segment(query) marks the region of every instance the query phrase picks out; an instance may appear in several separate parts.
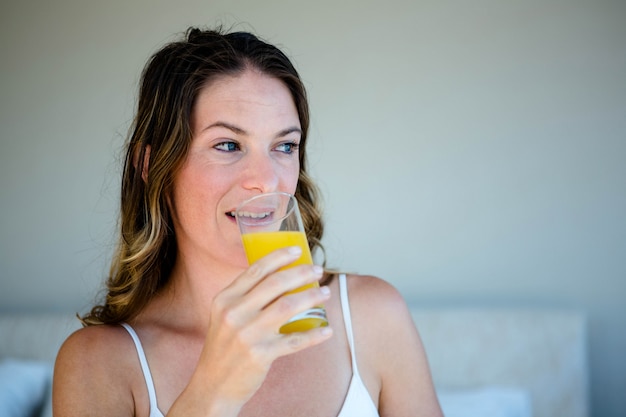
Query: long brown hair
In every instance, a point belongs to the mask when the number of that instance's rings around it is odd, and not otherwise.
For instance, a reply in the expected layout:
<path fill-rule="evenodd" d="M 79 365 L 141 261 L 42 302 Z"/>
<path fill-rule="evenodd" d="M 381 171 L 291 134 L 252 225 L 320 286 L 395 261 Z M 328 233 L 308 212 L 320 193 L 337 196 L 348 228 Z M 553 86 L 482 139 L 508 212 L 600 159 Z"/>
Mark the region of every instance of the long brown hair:
<path fill-rule="evenodd" d="M 224 33 L 220 30 L 203 30 L 190 27 L 183 40 L 166 45 L 152 56 L 142 73 L 136 114 L 128 139 L 121 188 L 120 237 L 107 282 L 107 293 L 103 304 L 95 307 L 81 319 L 85 325 L 118 323 L 132 319 L 167 282 L 176 258 L 176 243 L 169 200 L 172 192 L 173 179 L 186 158 L 191 140 L 190 116 L 199 92 L 207 82 L 220 76 L 241 74 L 246 68 L 252 68 L 282 81 L 291 93 L 298 113 L 302 131 L 300 146 L 300 171 L 296 192 L 311 250 L 322 249 L 323 222 L 318 204 L 319 196 L 318 190 L 307 173 L 306 146 L 309 123 L 309 112 L 305 88 L 296 70 L 288 58 L 276 47 L 247 32 Z M 145 159 L 149 157 L 149 176 L 143 176 Z"/>

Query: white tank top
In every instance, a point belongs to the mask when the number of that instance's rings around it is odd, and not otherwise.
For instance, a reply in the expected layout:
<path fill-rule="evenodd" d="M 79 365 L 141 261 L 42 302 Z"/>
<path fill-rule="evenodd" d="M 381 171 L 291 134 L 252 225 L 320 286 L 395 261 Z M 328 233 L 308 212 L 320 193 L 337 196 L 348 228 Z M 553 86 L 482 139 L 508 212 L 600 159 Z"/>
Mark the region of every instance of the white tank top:
<path fill-rule="evenodd" d="M 343 273 L 339 277 L 340 297 L 345 326 L 351 355 L 353 374 L 342 408 L 337 417 L 379 417 L 378 411 L 359 374 L 355 352 L 354 341 L 348 297 L 346 277 Z M 158 408 L 155 388 L 147 360 L 142 346 L 138 336 L 132 327 L 126 323 L 121 324 L 130 334 L 136 347 L 141 367 L 146 383 L 149 395 L 150 411 L 150 417 L 165 417 Z"/>

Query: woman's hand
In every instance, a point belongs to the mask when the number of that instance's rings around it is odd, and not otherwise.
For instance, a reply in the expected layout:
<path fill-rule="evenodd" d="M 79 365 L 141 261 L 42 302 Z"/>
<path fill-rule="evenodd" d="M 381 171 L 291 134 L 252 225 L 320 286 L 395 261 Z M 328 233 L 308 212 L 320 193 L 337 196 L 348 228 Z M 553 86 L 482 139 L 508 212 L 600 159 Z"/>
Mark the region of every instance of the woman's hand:
<path fill-rule="evenodd" d="M 329 297 L 328 288 L 313 288 L 291 294 L 286 293 L 304 285 L 319 281 L 324 271 L 320 266 L 302 265 L 280 271 L 277 270 L 300 258 L 301 248 L 293 247 L 276 251 L 254 263 L 229 286 L 214 298 L 206 341 L 195 372 L 188 386 L 172 407 L 168 415 L 192 415 L 196 406 L 209 411 L 208 415 L 236 415 L 241 408 L 261 386 L 274 360 L 281 357 L 321 343 L 331 337 L 332 331 L 327 327 L 291 334 L 281 334 L 278 329 L 293 316 L 326 301 Z"/>

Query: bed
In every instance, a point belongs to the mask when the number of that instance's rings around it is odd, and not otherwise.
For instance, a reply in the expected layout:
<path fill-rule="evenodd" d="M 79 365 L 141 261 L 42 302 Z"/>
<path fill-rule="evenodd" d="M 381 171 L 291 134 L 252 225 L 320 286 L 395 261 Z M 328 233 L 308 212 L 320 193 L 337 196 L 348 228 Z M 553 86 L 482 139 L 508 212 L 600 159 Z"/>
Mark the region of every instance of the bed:
<path fill-rule="evenodd" d="M 424 342 L 440 401 L 446 417 L 588 417 L 588 373 L 586 347 L 586 323 L 584 315 L 577 312 L 497 309 L 447 309 L 427 310 L 412 308 L 412 315 Z M 0 314 L 0 415 L 4 417 L 32 416 L 51 417 L 51 398 L 50 383 L 55 355 L 65 337 L 80 326 L 72 314 Z"/>

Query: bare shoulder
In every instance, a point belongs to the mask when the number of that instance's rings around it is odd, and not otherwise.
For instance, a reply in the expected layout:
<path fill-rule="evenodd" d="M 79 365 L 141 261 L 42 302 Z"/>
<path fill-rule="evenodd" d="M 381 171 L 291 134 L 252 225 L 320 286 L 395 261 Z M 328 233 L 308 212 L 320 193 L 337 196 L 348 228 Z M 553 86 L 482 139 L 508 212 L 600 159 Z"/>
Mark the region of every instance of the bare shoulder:
<path fill-rule="evenodd" d="M 392 284 L 378 277 L 365 275 L 348 275 L 348 289 L 351 314 L 357 345 L 361 345 L 361 351 L 369 356 L 370 361 L 387 363 L 385 357 L 396 355 L 401 351 L 421 349 L 421 341 L 404 297 Z"/>
<path fill-rule="evenodd" d="M 358 322 L 360 317 L 366 317 L 368 321 L 373 320 L 389 325 L 389 318 L 395 318 L 402 321 L 411 320 L 408 307 L 403 296 L 393 285 L 381 278 L 369 275 L 358 275 L 352 274 L 348 276 L 348 287 L 351 309 L 355 310 L 355 317 Z"/>
<path fill-rule="evenodd" d="M 425 351 L 419 334 L 415 326 L 405 299 L 399 291 L 388 282 L 378 277 L 359 275 L 348 275 L 349 298 L 358 366 L 371 396 L 379 401 L 377 405 L 381 416 L 397 416 L 401 415 L 422 416 L 442 416 L 434 389 Z"/>
<path fill-rule="evenodd" d="M 359 364 L 363 362 L 364 374 L 369 374 L 370 381 L 376 381 L 380 384 L 386 370 L 389 360 L 405 349 L 415 349 L 417 335 L 405 302 L 402 296 L 396 288 L 388 282 L 375 276 L 359 275 L 349 275 L 347 281 L 352 323 Z M 413 334 L 411 338 L 406 337 Z"/>
<path fill-rule="evenodd" d="M 77 354 L 84 350 L 105 353 L 107 352 L 107 345 L 129 342 L 127 331 L 120 326 L 108 325 L 95 325 L 93 326 L 85 327 L 78 330 L 73 333 L 66 339 L 61 348 L 61 352 L 68 350 L 72 351 L 73 354 Z"/>
<path fill-rule="evenodd" d="M 132 392 L 134 373 L 130 370 L 134 369 L 137 359 L 132 354 L 134 347 L 131 339 L 126 330 L 119 326 L 100 325 L 83 328 L 70 335 L 60 348 L 55 365 L 53 388 L 53 405 L 55 414 L 67 416 L 90 415 L 134 415 Z"/>
<path fill-rule="evenodd" d="M 101 325 L 82 328 L 76 331 L 67 338 L 61 347 L 57 359 L 57 365 L 64 365 L 67 361 L 74 365 L 72 369 L 80 369 L 82 365 L 88 367 L 93 371 L 104 365 L 109 366 L 111 362 L 115 362 L 126 355 L 123 353 L 132 347 L 132 342 L 126 330 L 119 326 Z"/>

